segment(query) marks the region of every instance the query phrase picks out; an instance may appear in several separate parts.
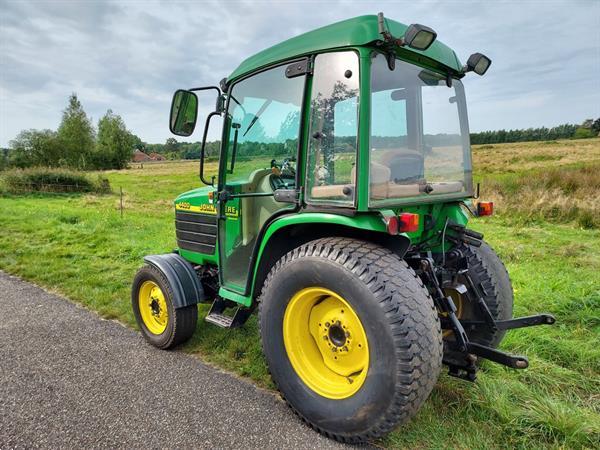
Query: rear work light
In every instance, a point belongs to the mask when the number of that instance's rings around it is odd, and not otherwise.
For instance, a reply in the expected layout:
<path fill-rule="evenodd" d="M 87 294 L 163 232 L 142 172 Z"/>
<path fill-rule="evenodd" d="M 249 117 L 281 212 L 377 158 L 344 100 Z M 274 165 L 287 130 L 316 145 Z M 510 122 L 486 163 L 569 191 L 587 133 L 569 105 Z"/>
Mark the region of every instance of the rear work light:
<path fill-rule="evenodd" d="M 477 205 L 477 216 L 491 216 L 493 213 L 493 202 L 478 202 Z"/>

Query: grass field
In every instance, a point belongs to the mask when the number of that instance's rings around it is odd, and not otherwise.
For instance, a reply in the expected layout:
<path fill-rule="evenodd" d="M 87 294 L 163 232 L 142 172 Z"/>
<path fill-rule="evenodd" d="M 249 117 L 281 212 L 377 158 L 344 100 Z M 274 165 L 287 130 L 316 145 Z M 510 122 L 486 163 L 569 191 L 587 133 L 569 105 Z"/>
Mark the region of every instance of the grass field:
<path fill-rule="evenodd" d="M 476 181 L 482 181 L 482 196 L 497 203 L 497 214 L 491 218 L 472 221 L 472 226 L 483 233 L 508 266 L 515 290 L 515 315 L 549 312 L 557 317 L 557 325 L 510 331 L 501 348 L 530 356 L 530 369 L 517 371 L 486 363 L 475 385 L 442 375 L 433 393 L 415 419 L 377 445 L 400 448 L 599 448 L 600 438 L 600 139 L 479 146 L 474 148 Z M 175 245 L 172 200 L 178 193 L 197 186 L 197 163 L 146 164 L 140 168 L 105 173 L 115 193 L 106 195 L 68 195 L 44 194 L 0 197 L 0 268 L 66 296 L 104 316 L 135 327 L 130 305 L 130 283 L 145 254 L 171 251 Z M 242 330 L 225 331 L 199 321 L 197 332 L 183 350 L 249 379 L 266 388 L 272 388 L 260 349 L 255 316 Z M 118 191 L 122 187 L 124 194 L 124 217 L 120 217 Z"/>

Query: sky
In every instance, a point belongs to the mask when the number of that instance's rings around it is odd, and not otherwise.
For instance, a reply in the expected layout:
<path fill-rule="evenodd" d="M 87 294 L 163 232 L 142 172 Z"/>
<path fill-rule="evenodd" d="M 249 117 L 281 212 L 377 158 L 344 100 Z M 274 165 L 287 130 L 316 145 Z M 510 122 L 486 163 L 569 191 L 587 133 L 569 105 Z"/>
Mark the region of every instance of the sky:
<path fill-rule="evenodd" d="M 50 1 L 0 0 L 0 146 L 5 146 L 23 129 L 57 129 L 70 93 L 75 92 L 95 124 L 109 109 L 122 116 L 128 128 L 148 143 L 163 143 L 169 136 L 168 117 L 172 93 L 179 88 L 216 84 L 231 73 L 243 59 L 267 47 L 312 29 L 355 16 L 383 11 L 386 17 L 406 23 L 420 23 L 436 29 L 439 40 L 452 47 L 463 62 L 474 52 L 486 53 L 494 62 L 484 77 L 470 73 L 463 80 L 467 94 L 471 131 L 548 126 L 600 117 L 600 0 L 540 1 L 455 1 L 367 2 L 219 1 L 155 2 L 134 0 L 118 2 L 100 1 Z M 201 96 L 201 117 L 213 106 L 213 98 Z M 188 140 L 201 140 L 201 127 Z"/>

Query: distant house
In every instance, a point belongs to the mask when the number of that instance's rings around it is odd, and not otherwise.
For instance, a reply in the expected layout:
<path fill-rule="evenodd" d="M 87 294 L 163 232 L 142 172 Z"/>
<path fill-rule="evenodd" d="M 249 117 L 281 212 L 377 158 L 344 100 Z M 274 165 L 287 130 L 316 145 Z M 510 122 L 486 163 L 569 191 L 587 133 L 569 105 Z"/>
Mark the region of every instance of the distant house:
<path fill-rule="evenodd" d="M 145 153 L 138 149 L 136 149 L 133 154 L 132 159 L 133 162 L 137 162 L 160 161 L 165 161 L 166 159 L 164 156 L 158 153 L 154 152 L 150 153 L 149 155 Z"/>
<path fill-rule="evenodd" d="M 164 161 L 167 159 L 162 155 L 158 153 L 154 152 L 152 153 L 150 153 L 149 158 L 150 156 L 151 160 L 158 161 Z"/>
<path fill-rule="evenodd" d="M 140 162 L 151 161 L 152 159 L 150 156 L 138 149 L 137 148 L 134 152 L 132 159 L 133 162 Z"/>

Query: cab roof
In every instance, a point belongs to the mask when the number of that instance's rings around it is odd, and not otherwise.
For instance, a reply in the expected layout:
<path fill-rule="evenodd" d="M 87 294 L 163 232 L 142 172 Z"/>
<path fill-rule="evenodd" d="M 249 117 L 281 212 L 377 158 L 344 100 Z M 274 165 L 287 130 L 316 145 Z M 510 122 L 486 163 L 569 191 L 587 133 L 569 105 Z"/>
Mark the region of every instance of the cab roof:
<path fill-rule="evenodd" d="M 378 29 L 378 19 L 376 15 L 365 15 L 342 21 L 319 28 L 289 39 L 264 50 L 244 60 L 233 72 L 228 78 L 228 82 L 244 76 L 256 70 L 293 58 L 338 48 L 360 46 L 370 44 L 382 39 Z M 437 39 L 425 52 L 406 47 L 401 50 L 412 52 L 415 56 L 422 55 L 457 73 L 462 73 L 462 65 L 454 51 Z M 402 37 L 408 25 L 385 18 L 387 28 L 394 37 Z"/>

